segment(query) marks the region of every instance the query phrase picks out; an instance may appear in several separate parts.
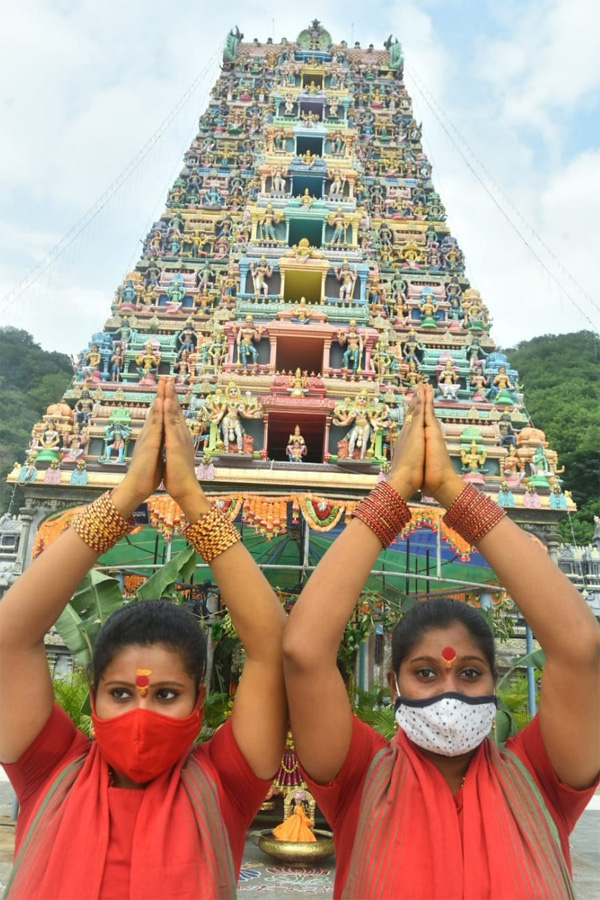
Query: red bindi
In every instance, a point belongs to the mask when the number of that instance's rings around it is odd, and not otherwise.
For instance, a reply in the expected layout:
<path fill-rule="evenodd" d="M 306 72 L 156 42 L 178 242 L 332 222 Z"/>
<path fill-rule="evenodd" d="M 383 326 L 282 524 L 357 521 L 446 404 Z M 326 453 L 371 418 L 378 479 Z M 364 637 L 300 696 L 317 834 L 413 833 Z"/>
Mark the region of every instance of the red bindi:
<path fill-rule="evenodd" d="M 453 662 L 456 660 L 457 656 L 455 649 L 449 646 L 444 648 L 441 652 L 441 656 L 445 663 L 447 668 L 450 668 Z"/>
<path fill-rule="evenodd" d="M 138 669 L 136 673 L 135 684 L 141 696 L 143 697 L 147 695 L 149 684 L 149 676 L 152 672 L 152 670 Z"/>

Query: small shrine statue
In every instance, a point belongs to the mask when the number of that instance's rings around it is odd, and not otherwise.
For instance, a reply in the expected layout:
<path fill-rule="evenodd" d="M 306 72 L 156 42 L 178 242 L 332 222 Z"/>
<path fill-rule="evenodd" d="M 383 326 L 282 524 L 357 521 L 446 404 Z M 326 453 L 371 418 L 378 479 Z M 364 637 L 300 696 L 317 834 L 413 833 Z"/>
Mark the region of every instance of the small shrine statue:
<path fill-rule="evenodd" d="M 489 470 L 483 466 L 488 455 L 484 449 L 478 450 L 476 441 L 472 439 L 469 449 L 461 448 L 460 454 L 462 471 L 468 475 L 476 475 L 485 473 Z"/>
<path fill-rule="evenodd" d="M 499 445 L 502 446 L 508 446 L 512 445 L 516 446 L 516 436 L 512 426 L 511 416 L 507 413 L 502 413 L 497 423 L 500 434 Z"/>
<path fill-rule="evenodd" d="M 552 486 L 549 498 L 549 506 L 553 509 L 567 509 L 567 505 L 566 498 L 559 483 L 555 482 Z"/>
<path fill-rule="evenodd" d="M 245 368 L 249 365 L 256 365 L 258 362 L 258 352 L 253 342 L 261 339 L 263 332 L 263 326 L 254 326 L 253 316 L 249 314 L 245 317 L 245 322 L 238 326 L 236 341 L 238 350 L 237 355 L 237 363 Z"/>
<path fill-rule="evenodd" d="M 258 237 L 264 241 L 275 242 L 277 241 L 275 229 L 275 226 L 280 217 L 274 210 L 271 202 L 268 202 L 264 215 L 260 222 L 260 233 Z"/>
<path fill-rule="evenodd" d="M 88 352 L 83 355 L 85 363 L 82 368 L 82 374 L 84 378 L 90 378 L 94 381 L 100 380 L 101 374 L 100 370 L 102 363 L 102 358 L 97 344 L 92 344 Z"/>
<path fill-rule="evenodd" d="M 113 451 L 115 455 L 114 463 L 119 464 L 124 464 L 127 442 L 131 432 L 131 428 L 118 421 L 107 424 L 104 430 L 105 451 L 103 455 L 98 457 L 100 462 L 113 462 L 112 457 Z"/>
<path fill-rule="evenodd" d="M 340 282 L 339 297 L 340 301 L 350 302 L 353 297 L 354 289 L 358 276 L 356 265 L 353 271 L 347 259 L 344 259 L 341 267 L 334 267 L 334 273 L 338 282 Z"/>
<path fill-rule="evenodd" d="M 177 342 L 179 349 L 179 355 L 187 351 L 188 353 L 194 350 L 198 342 L 198 338 L 192 321 L 188 320 L 185 324 L 183 329 L 179 333 L 177 337 Z"/>
<path fill-rule="evenodd" d="M 338 343 L 342 346 L 347 345 L 342 358 L 342 368 L 359 374 L 362 370 L 363 337 L 357 329 L 357 323 L 355 319 L 351 319 L 347 330 L 338 329 L 337 336 Z"/>
<path fill-rule="evenodd" d="M 421 292 L 421 297 L 419 307 L 421 318 L 420 326 L 423 328 L 437 328 L 437 322 L 435 316 L 437 305 L 431 288 L 423 288 Z"/>
<path fill-rule="evenodd" d="M 286 180 L 282 173 L 281 168 L 276 168 L 274 172 L 272 178 L 272 187 L 274 192 L 279 193 L 286 193 Z"/>
<path fill-rule="evenodd" d="M 289 383 L 290 397 L 301 397 L 305 395 L 308 384 L 308 378 L 306 373 L 302 373 L 301 369 L 298 367 L 293 375 L 290 375 Z"/>
<path fill-rule="evenodd" d="M 407 362 L 413 361 L 417 364 L 419 364 L 419 359 L 417 355 L 417 351 L 423 350 L 423 345 L 419 342 L 415 329 L 411 328 L 408 333 L 402 349 L 404 360 Z"/>
<path fill-rule="evenodd" d="M 507 372 L 505 366 L 501 365 L 498 370 L 498 372 L 492 381 L 490 392 L 490 396 L 496 404 L 517 404 L 517 398 L 514 392 L 514 386 Z"/>
<path fill-rule="evenodd" d="M 296 425 L 294 428 L 294 433 L 290 434 L 286 450 L 289 462 L 302 462 L 302 458 L 307 452 L 307 447 L 304 439 L 300 432 L 300 426 Z"/>
<path fill-rule="evenodd" d="M 382 427 L 383 422 L 378 410 L 369 410 L 368 397 L 366 391 L 361 391 L 356 397 L 354 403 L 348 401 L 334 410 L 332 420 L 334 425 L 352 425 L 351 429 L 348 434 L 348 458 L 353 458 L 355 449 L 359 451 L 359 458 L 363 460 L 370 449 L 370 439 L 372 431 Z"/>
<path fill-rule="evenodd" d="M 501 482 L 500 489 L 497 496 L 497 502 L 499 506 L 506 508 L 511 508 L 515 506 L 515 499 L 513 494 L 509 487 L 508 482 L 505 480 Z"/>
<path fill-rule="evenodd" d="M 81 459 L 76 463 L 76 467 L 72 472 L 70 478 L 70 484 L 73 485 L 85 486 L 88 482 L 88 474 L 85 460 Z"/>
<path fill-rule="evenodd" d="M 327 217 L 328 224 L 334 228 L 331 238 L 328 243 L 330 246 L 347 244 L 347 233 L 348 223 L 343 211 L 343 207 L 340 205 L 335 212 L 330 213 Z"/>
<path fill-rule="evenodd" d="M 524 507 L 540 509 L 541 505 L 541 499 L 536 490 L 535 484 L 528 482 L 526 486 L 526 490 L 523 499 Z"/>
<path fill-rule="evenodd" d="M 36 455 L 31 455 L 27 457 L 24 465 L 20 467 L 17 480 L 19 484 L 24 484 L 34 482 L 37 476 L 37 470 L 35 465 L 36 459 Z"/>
<path fill-rule="evenodd" d="M 501 463 L 502 472 L 510 482 L 512 484 L 518 483 L 521 479 L 523 475 L 523 471 L 524 463 L 518 455 L 515 444 L 508 444 L 508 454 Z"/>
<path fill-rule="evenodd" d="M 437 378 L 438 384 L 438 389 L 442 397 L 447 400 L 457 400 L 460 387 L 460 382 L 459 377 L 456 372 L 453 365 L 452 359 L 448 358 L 445 362 L 444 367 L 438 374 Z"/>
<path fill-rule="evenodd" d="M 89 442 L 89 435 L 86 427 L 76 423 L 71 434 L 65 434 L 62 461 L 69 461 L 74 462 L 85 456 Z"/>
<path fill-rule="evenodd" d="M 57 485 L 61 483 L 60 461 L 57 458 L 50 461 L 50 466 L 46 470 L 44 474 L 44 483 Z"/>
<path fill-rule="evenodd" d="M 488 310 L 481 298 L 480 292 L 472 288 L 468 288 L 463 294 L 462 303 L 464 314 L 464 324 L 467 329 L 484 331 L 489 323 L 489 317 Z"/>
<path fill-rule="evenodd" d="M 144 352 L 136 355 L 136 365 L 137 371 L 140 377 L 139 384 L 156 384 L 156 375 L 161 358 L 160 353 L 156 350 L 152 341 L 147 341 Z"/>
<path fill-rule="evenodd" d="M 262 414 L 262 408 L 256 400 L 250 397 L 246 400 L 242 397 L 239 387 L 232 381 L 228 386 L 225 398 L 216 412 L 216 418 L 220 428 L 225 453 L 230 451 L 231 445 L 235 443 L 238 452 L 244 452 L 244 432 L 241 422 L 241 418 L 259 418 Z"/>
<path fill-rule="evenodd" d="M 311 321 L 307 302 L 305 297 L 301 297 L 298 305 L 293 311 L 293 315 L 290 319 L 290 321 L 296 324 L 308 325 Z"/>
<path fill-rule="evenodd" d="M 122 348 L 120 345 L 116 345 L 110 360 L 110 379 L 112 382 L 116 382 L 120 381 L 124 365 L 124 353 Z"/>
<path fill-rule="evenodd" d="M 251 261 L 250 266 L 250 272 L 252 277 L 254 290 L 254 296 L 258 298 L 262 295 L 267 299 L 269 292 L 268 279 L 273 275 L 273 265 L 268 263 L 265 256 L 262 255 L 258 263 Z"/>

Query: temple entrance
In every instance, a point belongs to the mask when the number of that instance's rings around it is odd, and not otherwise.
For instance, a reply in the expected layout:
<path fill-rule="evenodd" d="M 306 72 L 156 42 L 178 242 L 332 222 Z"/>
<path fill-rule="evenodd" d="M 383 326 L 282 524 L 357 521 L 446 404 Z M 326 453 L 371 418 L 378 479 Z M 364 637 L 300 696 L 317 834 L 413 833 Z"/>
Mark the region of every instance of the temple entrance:
<path fill-rule="evenodd" d="M 283 461 L 289 461 L 286 449 L 290 442 L 290 436 L 294 434 L 295 426 L 299 425 L 301 434 L 307 449 L 306 454 L 302 455 L 302 462 L 319 463 L 323 460 L 323 446 L 325 430 L 325 415 L 306 415 L 306 413 L 282 412 L 272 412 L 269 415 L 267 457 L 272 460 Z"/>
<path fill-rule="evenodd" d="M 308 304 L 319 304 L 321 301 L 321 290 L 322 276 L 320 272 L 307 270 L 302 271 L 296 270 L 288 270 L 285 275 L 284 297 L 286 303 L 298 303 L 303 296 Z"/>
<path fill-rule="evenodd" d="M 300 341 L 297 337 L 285 336 L 277 337 L 276 359 L 275 366 L 277 371 L 295 372 L 298 367 L 304 372 L 319 374 L 323 371 L 324 340 L 304 337 Z"/>
<path fill-rule="evenodd" d="M 323 228 L 321 219 L 296 218 L 289 221 L 288 243 L 291 246 L 297 245 L 302 238 L 306 238 L 312 247 L 321 247 L 322 243 L 322 232 Z"/>

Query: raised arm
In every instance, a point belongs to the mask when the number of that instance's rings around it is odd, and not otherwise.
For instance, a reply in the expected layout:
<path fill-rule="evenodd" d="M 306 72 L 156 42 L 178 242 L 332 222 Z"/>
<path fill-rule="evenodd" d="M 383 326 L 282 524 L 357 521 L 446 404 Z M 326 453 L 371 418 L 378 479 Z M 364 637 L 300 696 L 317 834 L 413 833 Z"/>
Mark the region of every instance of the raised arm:
<path fill-rule="evenodd" d="M 600 772 L 600 628 L 587 604 L 569 581 L 536 542 L 506 516 L 478 542 L 477 546 L 513 599 L 534 633 L 546 655 L 540 694 L 539 716 L 543 740 L 551 762 L 560 780 L 576 789 L 588 786 Z M 453 470 L 439 425 L 434 415 L 432 393 L 428 387 L 425 414 L 426 453 L 424 490 L 447 509 L 466 485 Z"/>
<path fill-rule="evenodd" d="M 258 778 L 268 779 L 275 775 L 282 757 L 287 721 L 287 710 L 282 670 L 281 647 L 285 614 L 273 590 L 246 548 L 238 541 L 212 560 L 210 566 L 246 654 L 243 672 L 236 694 L 232 716 L 232 726 L 237 745 Z M 181 508 L 191 525 L 213 508 L 198 482 L 194 470 L 194 453 L 188 429 L 181 412 L 172 381 L 168 381 L 166 389 L 165 412 L 165 487 Z"/>
<path fill-rule="evenodd" d="M 346 625 L 376 559 L 382 548 L 382 543 L 364 522 L 354 517 L 327 551 L 307 583 L 289 617 L 284 634 L 284 668 L 292 728 L 296 751 L 305 771 L 317 782 L 326 783 L 334 778 L 342 767 L 350 746 L 352 723 L 351 707 L 343 681 L 337 666 L 337 651 Z M 393 465 L 388 482 L 405 501 L 421 487 L 423 473 L 424 433 L 423 426 L 423 391 L 420 385 L 411 405 L 395 450 Z"/>
<path fill-rule="evenodd" d="M 96 560 L 98 553 L 90 548 L 73 529 L 68 529 L 30 565 L 5 595 L 0 604 L 0 762 L 16 762 L 46 724 L 52 710 L 53 692 L 44 645 L 44 636 L 57 619 L 81 581 Z M 160 452 L 162 427 L 163 387 L 159 387 L 159 392 L 137 441 L 130 468 L 124 480 L 111 494 L 112 503 L 124 518 L 128 518 L 138 504 L 151 494 L 161 480 Z"/>

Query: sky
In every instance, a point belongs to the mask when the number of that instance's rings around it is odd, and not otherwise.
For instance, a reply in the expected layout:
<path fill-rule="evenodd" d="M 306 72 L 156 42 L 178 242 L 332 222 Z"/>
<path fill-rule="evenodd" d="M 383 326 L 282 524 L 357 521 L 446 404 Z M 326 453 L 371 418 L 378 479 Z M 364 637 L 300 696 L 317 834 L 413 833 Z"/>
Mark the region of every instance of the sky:
<path fill-rule="evenodd" d="M 258 0 L 231 0 L 227 3 L 151 0 L 28 0 L 3 6 L 0 48 L 0 324 L 27 329 L 44 349 L 75 353 L 87 345 L 93 331 L 101 330 L 118 284 L 137 261 L 144 235 L 163 209 L 167 191 L 177 175 L 218 72 L 226 33 L 237 24 L 247 40 L 292 39 L 317 16 L 335 40 L 380 46 L 391 33 L 403 43 L 406 85 L 413 99 L 416 119 L 423 122 L 424 148 L 433 166 L 433 182 L 447 208 L 448 222 L 466 257 L 468 276 L 491 310 L 493 337 L 503 349 L 538 335 L 600 329 L 598 224 L 600 220 L 600 4 L 595 0 L 501 0 L 323 0 L 313 6 Z"/>

